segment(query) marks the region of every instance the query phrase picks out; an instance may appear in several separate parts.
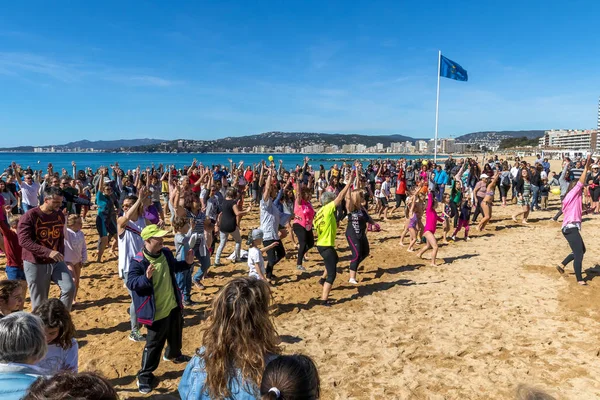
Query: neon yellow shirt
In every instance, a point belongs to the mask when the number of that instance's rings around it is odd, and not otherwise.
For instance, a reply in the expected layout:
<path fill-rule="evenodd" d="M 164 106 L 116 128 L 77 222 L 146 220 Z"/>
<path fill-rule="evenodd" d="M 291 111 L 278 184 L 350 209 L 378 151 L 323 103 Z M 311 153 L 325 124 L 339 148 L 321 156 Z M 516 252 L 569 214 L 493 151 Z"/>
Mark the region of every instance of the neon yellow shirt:
<path fill-rule="evenodd" d="M 151 279 L 154 288 L 155 312 L 154 321 L 156 321 L 167 317 L 173 309 L 178 306 L 174 294 L 174 289 L 168 264 L 166 258 L 163 253 L 157 258 L 150 257 L 144 253 L 144 256 L 155 269 Z"/>
<path fill-rule="evenodd" d="M 334 201 L 331 202 L 320 208 L 315 216 L 313 224 L 317 232 L 318 237 L 316 245 L 318 246 L 330 247 L 335 245 L 335 240 L 337 228 L 336 213 L 336 206 Z"/>

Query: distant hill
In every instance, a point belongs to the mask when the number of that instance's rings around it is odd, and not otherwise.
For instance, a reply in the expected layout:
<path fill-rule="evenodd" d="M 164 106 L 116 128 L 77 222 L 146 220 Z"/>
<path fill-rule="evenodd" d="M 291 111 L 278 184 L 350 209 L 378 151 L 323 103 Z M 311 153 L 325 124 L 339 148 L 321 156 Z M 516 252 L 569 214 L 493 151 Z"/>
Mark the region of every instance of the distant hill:
<path fill-rule="evenodd" d="M 122 147 L 127 147 L 149 145 L 155 144 L 159 143 L 164 142 L 164 139 L 151 139 L 146 138 L 142 139 L 125 139 L 106 141 L 101 140 L 97 141 L 82 140 L 68 143 L 60 147 L 73 148 L 91 148 L 103 150 L 110 149 L 114 149 Z"/>
<path fill-rule="evenodd" d="M 393 142 L 414 141 L 419 139 L 397 134 L 393 135 L 382 135 L 334 134 L 299 132 L 280 132 L 276 131 L 254 135 L 235 137 L 229 137 L 213 140 L 191 140 L 183 139 L 148 145 L 132 147 L 126 150 L 133 151 L 151 152 L 164 151 L 201 152 L 214 152 L 231 150 L 235 148 L 251 148 L 255 146 L 290 146 L 298 149 L 304 146 L 315 145 L 337 145 L 341 147 L 345 144 L 362 144 L 368 147 L 381 143 L 386 147 Z"/>
<path fill-rule="evenodd" d="M 465 134 L 461 136 L 456 137 L 456 142 L 470 142 L 486 140 L 496 141 L 500 141 L 504 139 L 513 138 L 520 138 L 524 137 L 528 139 L 534 139 L 542 137 L 544 134 L 545 130 L 525 130 L 521 131 L 490 131 L 476 132 Z"/>
<path fill-rule="evenodd" d="M 143 139 L 126 139 L 105 141 L 101 140 L 97 141 L 82 140 L 60 145 L 56 144 L 39 146 L 21 146 L 9 148 L 0 148 L 1 151 L 33 152 L 35 147 L 49 148 L 52 147 L 65 151 L 71 151 L 78 148 L 84 149 L 88 149 L 92 148 L 96 150 L 109 150 L 123 148 L 127 148 L 135 146 L 142 146 L 155 144 L 164 142 L 164 139 L 151 139 L 145 138 Z"/>

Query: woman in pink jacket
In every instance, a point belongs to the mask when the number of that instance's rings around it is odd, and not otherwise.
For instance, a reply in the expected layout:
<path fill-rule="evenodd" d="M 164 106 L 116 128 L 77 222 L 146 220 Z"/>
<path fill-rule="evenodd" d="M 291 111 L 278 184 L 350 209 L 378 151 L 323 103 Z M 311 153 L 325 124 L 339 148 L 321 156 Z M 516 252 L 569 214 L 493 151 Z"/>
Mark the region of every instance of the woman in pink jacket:
<path fill-rule="evenodd" d="M 574 262 L 574 269 L 577 281 L 581 285 L 587 285 L 582 276 L 582 262 L 586 249 L 580 233 L 582 220 L 582 197 L 585 179 L 590 166 L 591 155 L 588 156 L 584 169 L 578 181 L 572 181 L 562 202 L 563 219 L 562 232 L 570 247 L 572 252 L 559 264 L 556 267 L 561 274 L 564 274 L 564 267 L 572 261 Z"/>

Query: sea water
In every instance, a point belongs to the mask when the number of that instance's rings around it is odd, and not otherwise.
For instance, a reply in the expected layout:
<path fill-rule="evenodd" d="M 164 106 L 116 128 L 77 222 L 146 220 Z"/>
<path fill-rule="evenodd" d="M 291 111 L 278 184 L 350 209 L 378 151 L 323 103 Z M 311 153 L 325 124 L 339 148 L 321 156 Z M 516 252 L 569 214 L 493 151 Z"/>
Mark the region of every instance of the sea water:
<path fill-rule="evenodd" d="M 0 154 L 0 171 L 4 171 L 14 161 L 24 169 L 29 168 L 46 172 L 49 163 L 53 163 L 54 171 L 60 173 L 64 167 L 70 175 L 72 170 L 71 162 L 75 161 L 78 170 L 89 167 L 95 170 L 102 166 L 108 167 L 118 162 L 120 167 L 125 170 L 148 167 L 153 163 L 157 167 L 161 164 L 166 165 L 174 165 L 178 168 L 191 165 L 194 159 L 206 166 L 212 166 L 217 164 L 229 166 L 228 158 L 237 164 L 243 160 L 245 166 L 258 164 L 263 160 L 267 161 L 270 154 L 250 153 L 110 153 L 23 153 L 5 152 Z M 359 159 L 364 164 L 373 160 L 406 158 L 404 159 L 414 159 L 428 157 L 423 155 L 373 154 L 312 154 L 297 153 L 293 154 L 272 154 L 276 164 L 279 165 L 279 160 L 283 161 L 283 167 L 289 169 L 302 164 L 305 156 L 310 158 L 309 163 L 317 170 L 321 164 L 328 170 L 334 164 L 341 165 L 344 161 L 349 163 Z"/>

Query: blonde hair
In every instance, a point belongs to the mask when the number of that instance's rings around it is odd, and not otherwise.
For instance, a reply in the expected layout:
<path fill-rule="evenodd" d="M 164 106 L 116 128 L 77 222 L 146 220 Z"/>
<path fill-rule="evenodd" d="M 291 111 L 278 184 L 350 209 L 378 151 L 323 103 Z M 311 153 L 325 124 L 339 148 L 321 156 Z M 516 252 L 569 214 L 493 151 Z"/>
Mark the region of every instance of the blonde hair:
<path fill-rule="evenodd" d="M 8 223 L 9 227 L 12 227 L 13 225 L 17 225 L 20 217 L 20 215 L 13 215 L 8 219 Z"/>

